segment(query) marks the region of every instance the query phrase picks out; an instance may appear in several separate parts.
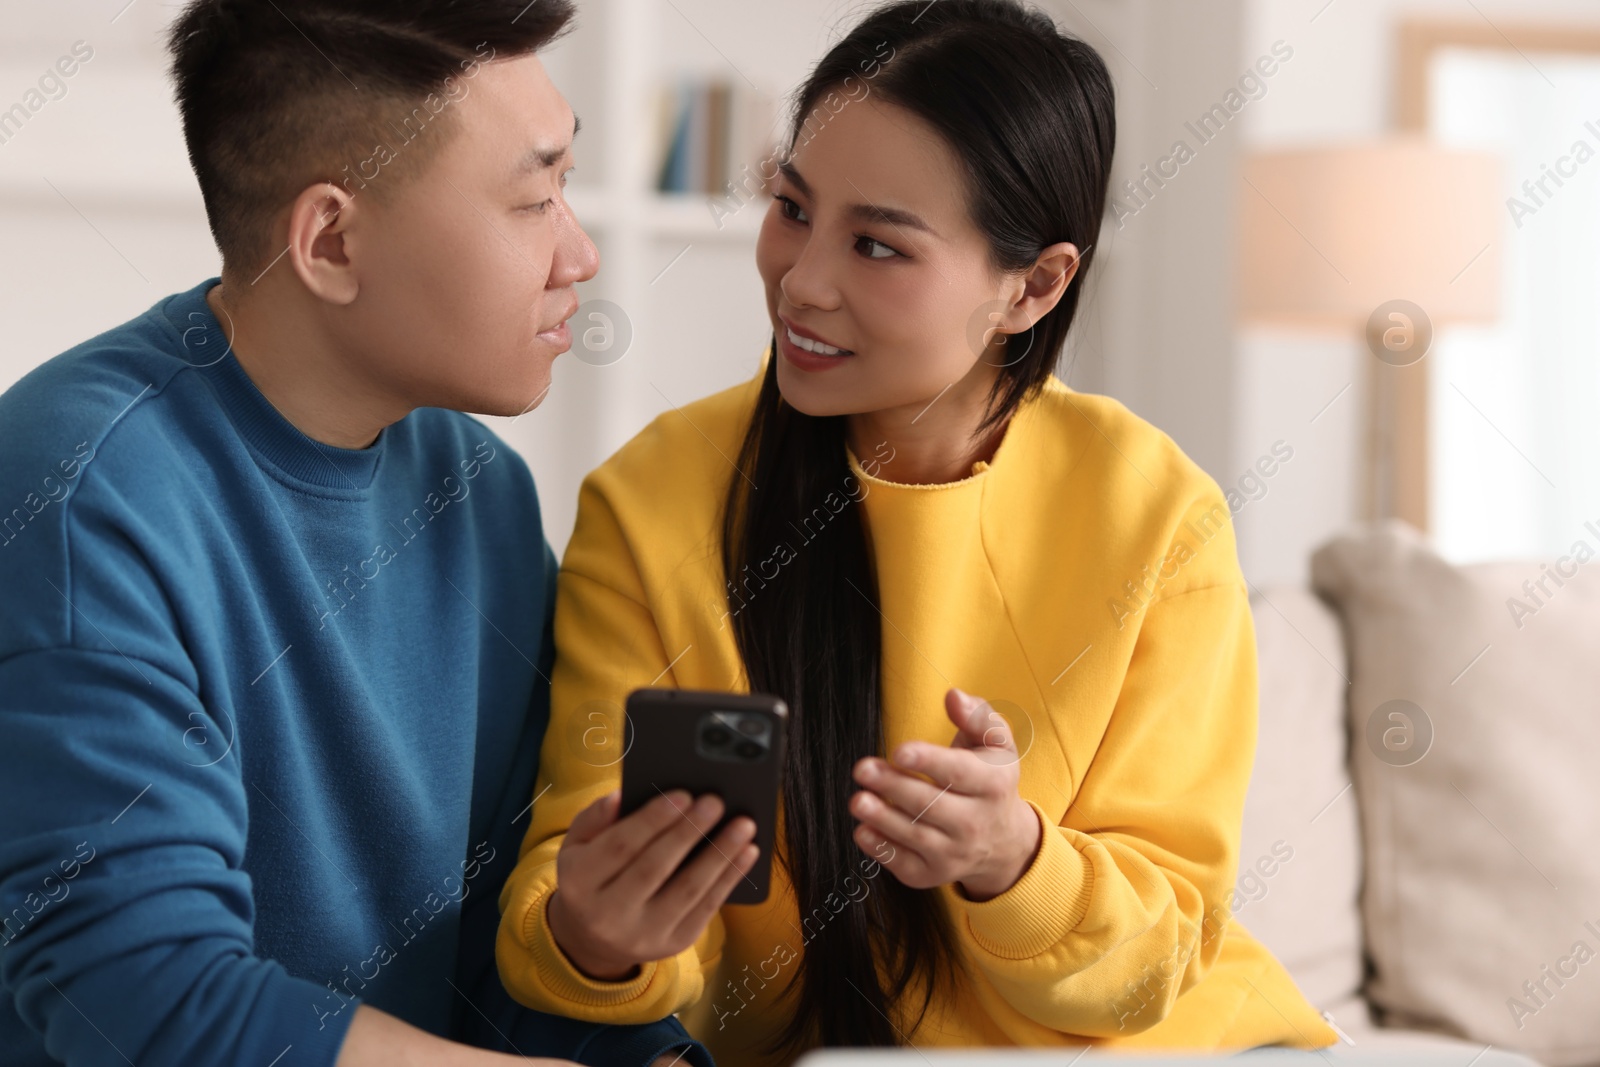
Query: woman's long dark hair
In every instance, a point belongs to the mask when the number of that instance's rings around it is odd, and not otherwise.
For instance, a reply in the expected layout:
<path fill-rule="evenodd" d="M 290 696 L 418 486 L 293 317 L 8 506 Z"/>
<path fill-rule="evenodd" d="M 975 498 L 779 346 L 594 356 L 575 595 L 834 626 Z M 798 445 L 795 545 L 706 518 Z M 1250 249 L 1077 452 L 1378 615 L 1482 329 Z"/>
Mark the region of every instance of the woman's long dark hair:
<path fill-rule="evenodd" d="M 736 641 L 753 689 L 783 696 L 792 714 L 784 788 L 785 846 L 780 860 L 797 895 L 806 944 L 787 992 L 796 1010 L 770 1051 L 825 1045 L 890 1046 L 906 1041 L 958 964 L 953 935 L 936 893 L 907 888 L 891 875 L 876 877 L 865 897 L 835 913 L 824 902 L 847 899 L 864 880 L 848 806 L 854 762 L 884 749 L 880 681 L 881 625 L 872 562 L 849 477 L 844 417 L 811 417 L 789 408 L 778 391 L 775 346 L 737 464 L 747 477 L 732 477 L 723 520 L 722 556 Z M 1013 0 L 904 0 L 877 9 L 826 54 L 801 89 L 794 108 L 790 152 L 827 94 L 867 82 L 871 93 L 930 122 L 965 166 L 971 214 L 989 242 L 994 266 L 1004 272 L 1022 271 L 1053 243 L 1070 240 L 1083 253 L 1078 275 L 1054 309 L 1034 324 L 1022 357 L 1007 361 L 995 386 L 982 430 L 1000 426 L 1049 377 L 1064 347 L 1104 212 L 1115 134 L 1113 86 L 1103 60 L 1088 44 L 1059 32 L 1048 17 Z M 853 501 L 824 523 L 808 522 L 830 496 Z M 902 999 L 921 1004 L 903 1034 L 891 1020 Z M 782 557 L 772 578 L 775 548 L 818 526 L 818 533 Z"/>

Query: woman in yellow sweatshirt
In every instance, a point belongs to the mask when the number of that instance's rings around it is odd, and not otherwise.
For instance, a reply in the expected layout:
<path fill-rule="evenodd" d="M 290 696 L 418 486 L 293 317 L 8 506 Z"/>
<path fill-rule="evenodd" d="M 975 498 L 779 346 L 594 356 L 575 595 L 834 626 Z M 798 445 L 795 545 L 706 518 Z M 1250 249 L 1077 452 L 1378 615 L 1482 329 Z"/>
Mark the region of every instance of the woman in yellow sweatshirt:
<path fill-rule="evenodd" d="M 503 897 L 497 960 L 507 989 L 530 1007 L 601 1022 L 639 1023 L 677 1012 L 725 1065 L 781 1063 L 814 1045 L 1089 1045 L 1218 1051 L 1274 1044 L 1320 1049 L 1336 1038 L 1278 961 L 1228 914 L 1256 736 L 1256 662 L 1250 609 L 1223 493 L 1168 437 L 1111 399 L 1074 392 L 1053 377 L 1101 225 L 1115 137 L 1111 80 L 1096 52 L 1010 0 L 910 0 L 878 9 L 828 52 L 802 89 L 756 253 L 775 336 L 758 379 L 661 416 L 586 480 L 558 588 L 552 708 L 530 828 Z M 777 693 L 792 711 L 772 893 L 761 906 L 722 904 L 755 857 L 748 818 L 732 821 L 680 868 L 723 813 L 715 798 L 662 797 L 624 819 L 617 814 L 625 694 L 647 684 Z"/>

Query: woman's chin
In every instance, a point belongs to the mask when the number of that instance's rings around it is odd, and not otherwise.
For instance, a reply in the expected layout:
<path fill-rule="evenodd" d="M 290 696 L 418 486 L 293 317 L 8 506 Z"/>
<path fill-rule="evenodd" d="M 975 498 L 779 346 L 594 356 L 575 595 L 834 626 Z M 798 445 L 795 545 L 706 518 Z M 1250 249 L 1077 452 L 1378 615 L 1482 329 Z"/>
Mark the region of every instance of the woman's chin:
<path fill-rule="evenodd" d="M 824 383 L 805 373 L 780 363 L 777 374 L 777 382 L 780 394 L 787 405 L 797 411 L 808 416 L 821 417 L 855 414 L 870 410 L 861 405 L 858 393 L 831 383 Z"/>

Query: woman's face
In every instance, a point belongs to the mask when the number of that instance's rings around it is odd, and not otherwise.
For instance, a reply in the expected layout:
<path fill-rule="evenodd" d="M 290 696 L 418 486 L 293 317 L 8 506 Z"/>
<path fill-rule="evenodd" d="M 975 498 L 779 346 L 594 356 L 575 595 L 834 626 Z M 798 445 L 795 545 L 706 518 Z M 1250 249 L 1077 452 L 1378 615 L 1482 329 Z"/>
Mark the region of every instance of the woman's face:
<path fill-rule="evenodd" d="M 953 384 L 961 393 L 986 395 L 1005 359 L 983 353 L 992 319 L 986 314 L 1006 290 L 1006 278 L 992 267 L 989 246 L 970 215 L 966 180 L 957 157 L 930 125 L 904 108 L 869 97 L 846 101 L 836 115 L 819 106 L 809 142 L 803 133 L 782 170 L 757 242 L 757 260 L 778 345 L 777 381 L 784 398 L 801 413 L 818 416 L 922 409 Z"/>

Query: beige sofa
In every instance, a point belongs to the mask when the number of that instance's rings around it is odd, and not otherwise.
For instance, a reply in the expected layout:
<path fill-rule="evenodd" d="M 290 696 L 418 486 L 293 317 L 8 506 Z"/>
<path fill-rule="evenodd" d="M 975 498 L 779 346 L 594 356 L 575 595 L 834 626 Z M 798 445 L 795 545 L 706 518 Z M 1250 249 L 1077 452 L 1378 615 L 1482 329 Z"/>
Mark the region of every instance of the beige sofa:
<path fill-rule="evenodd" d="M 1253 599 L 1261 675 L 1260 732 L 1241 848 L 1235 916 L 1282 959 L 1307 995 L 1360 1052 L 1459 1049 L 1463 1066 L 1485 1067 L 1513 1051 L 1550 1067 L 1600 1065 L 1600 957 L 1600 862 L 1600 565 L 1588 566 L 1600 529 L 1578 531 L 1572 552 L 1558 560 L 1456 567 L 1441 560 L 1414 529 L 1391 523 L 1363 527 L 1320 548 L 1312 562 L 1312 586 L 1258 589 Z"/>

